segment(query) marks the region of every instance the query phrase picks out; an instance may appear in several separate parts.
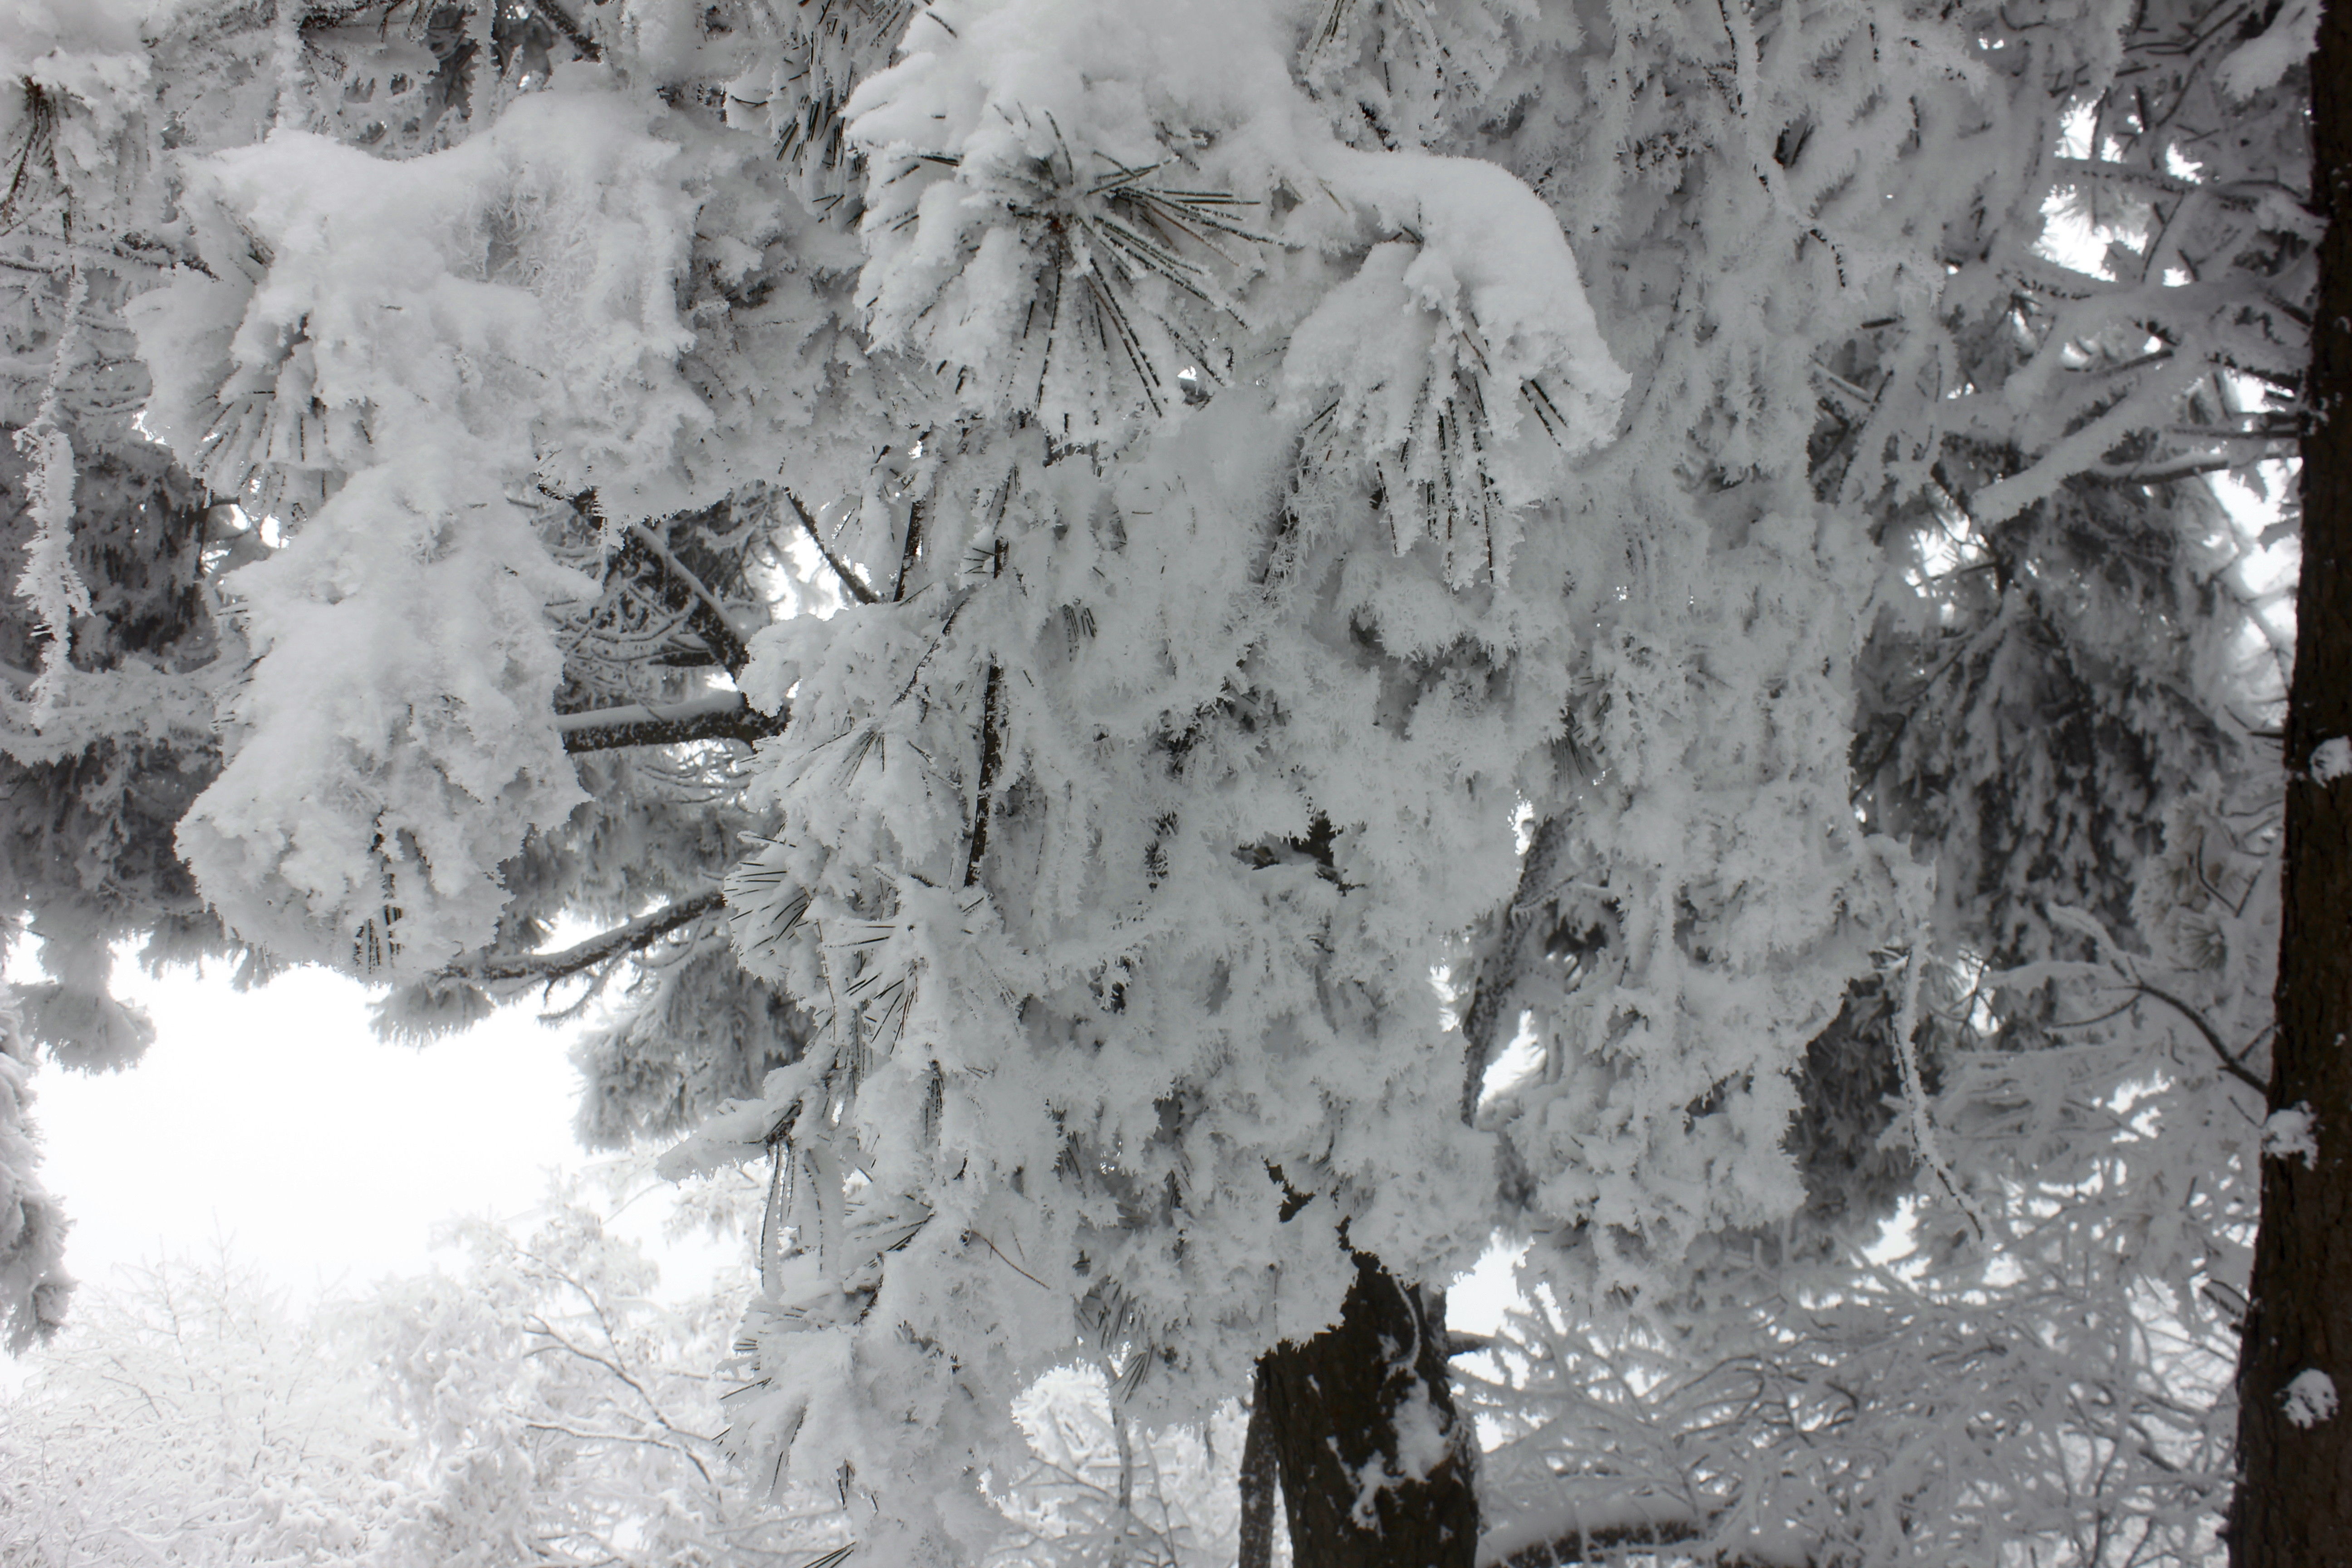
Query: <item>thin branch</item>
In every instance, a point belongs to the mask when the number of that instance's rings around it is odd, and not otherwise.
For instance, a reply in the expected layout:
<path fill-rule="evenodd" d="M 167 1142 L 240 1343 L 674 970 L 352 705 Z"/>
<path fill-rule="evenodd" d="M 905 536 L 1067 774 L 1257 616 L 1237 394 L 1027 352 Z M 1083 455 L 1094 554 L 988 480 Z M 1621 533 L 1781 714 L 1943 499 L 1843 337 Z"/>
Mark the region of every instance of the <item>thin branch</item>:
<path fill-rule="evenodd" d="M 554 0 L 530 0 L 531 8 L 566 38 L 584 59 L 594 63 L 603 59 L 603 51 L 596 40 Z"/>
<path fill-rule="evenodd" d="M 1003 763 L 1002 701 L 1003 669 L 999 663 L 990 662 L 983 691 L 982 724 L 982 739 L 975 805 L 964 883 L 967 888 L 979 882 L 987 850 L 994 789 Z"/>
<path fill-rule="evenodd" d="M 2185 479 L 2246 467 L 2242 461 L 2216 454 L 2189 458 L 2183 458 L 2151 466 L 2098 464 L 2086 468 L 2076 476 L 2080 479 L 2099 484 L 2151 485 L 2174 482 Z"/>
<path fill-rule="evenodd" d="M 2208 1044 L 2228 1074 L 2267 1098 L 2268 1086 L 2242 1063 L 2242 1059 L 2229 1049 L 2218 1033 L 2198 1010 L 2175 995 L 2135 979 L 2130 987 L 2140 994 L 2165 1004 L 2186 1018 Z"/>
<path fill-rule="evenodd" d="M 1552 892 L 1557 863 L 1567 835 L 1563 819 L 1547 818 L 1536 827 L 1522 862 L 1521 873 L 1490 963 L 1481 973 L 1461 1026 L 1465 1043 L 1465 1084 L 1460 1115 L 1466 1125 L 1475 1120 L 1487 1068 L 1494 1058 L 1503 1005 L 1540 951 L 1536 940 L 1541 929 L 1539 904 Z"/>
<path fill-rule="evenodd" d="M 845 562 L 834 552 L 820 532 L 812 515 L 788 489 L 781 491 L 808 537 L 851 596 L 862 605 L 873 605 L 878 602 L 878 596 L 874 589 Z"/>
<path fill-rule="evenodd" d="M 1487 1568 L 1570 1568 L 1633 1549 L 1654 1549 L 1703 1540 L 1712 1521 L 1668 1521 L 1590 1529 L 1575 1529 L 1491 1559 Z M 1726 1552 L 1710 1559 L 1717 1568 L 1746 1568 L 1756 1561 Z"/>
<path fill-rule="evenodd" d="M 991 659 L 983 689 L 982 721 L 982 749 L 976 786 L 976 800 L 964 885 L 970 887 L 978 885 L 986 856 L 994 794 L 1004 760 L 1003 669 L 998 660 Z M 1006 542 L 1000 536 L 992 552 L 992 575 L 1001 578 L 1006 559 Z"/>
<path fill-rule="evenodd" d="M 753 710 L 740 692 L 720 692 L 676 703 L 625 705 L 558 716 L 557 724 L 566 752 L 575 753 L 629 747 L 670 745 L 702 740 L 733 740 L 749 743 L 782 732 L 789 721 L 788 706 L 772 716 Z"/>
<path fill-rule="evenodd" d="M 557 952 L 542 954 L 485 954 L 444 969 L 442 978 L 484 981 L 520 980 L 558 981 L 640 950 L 724 905 L 723 891 L 715 888 L 674 903 Z"/>
<path fill-rule="evenodd" d="M 583 1430 L 549 1421 L 525 1422 L 525 1429 L 570 1436 L 582 1441 L 620 1443 L 658 1447 L 684 1454 L 691 1459 L 695 1458 L 688 1445 L 668 1438 L 633 1434 Z M 709 1442 L 713 1440 L 695 1435 L 699 1441 Z"/>
<path fill-rule="evenodd" d="M 893 603 L 902 603 L 906 599 L 909 580 L 922 546 L 923 526 L 923 504 L 919 499 L 910 502 L 900 562 L 892 596 Z"/>
<path fill-rule="evenodd" d="M 749 659 L 749 652 L 723 602 L 673 552 L 661 536 L 642 523 L 620 530 L 619 545 L 606 559 L 604 577 L 608 589 L 616 576 L 628 584 L 645 585 L 654 579 L 656 596 L 667 609 L 684 617 L 688 629 L 707 647 L 710 656 L 732 676 L 740 675 Z M 541 492 L 571 507 L 580 517 L 603 530 L 607 526 L 593 488 L 568 496 L 542 485 Z"/>
<path fill-rule="evenodd" d="M 572 1342 L 541 1315 L 533 1313 L 524 1321 L 527 1331 L 551 1342 L 553 1346 L 601 1367 L 636 1393 L 658 1426 L 674 1436 L 696 1442 L 714 1443 L 718 1440 L 683 1428 L 671 1422 L 644 1384 L 618 1362 L 621 1352 L 604 1314 L 603 1304 L 581 1285 L 560 1270 L 553 1270 L 589 1300 L 614 1354 L 610 1359 Z"/>
<path fill-rule="evenodd" d="M 686 596 L 689 627 L 715 654 L 730 676 L 740 675 L 749 660 L 748 651 L 723 603 L 648 527 L 635 523 L 625 531 L 624 547 L 615 556 L 616 566 L 635 552 L 669 581 L 674 589 Z"/>

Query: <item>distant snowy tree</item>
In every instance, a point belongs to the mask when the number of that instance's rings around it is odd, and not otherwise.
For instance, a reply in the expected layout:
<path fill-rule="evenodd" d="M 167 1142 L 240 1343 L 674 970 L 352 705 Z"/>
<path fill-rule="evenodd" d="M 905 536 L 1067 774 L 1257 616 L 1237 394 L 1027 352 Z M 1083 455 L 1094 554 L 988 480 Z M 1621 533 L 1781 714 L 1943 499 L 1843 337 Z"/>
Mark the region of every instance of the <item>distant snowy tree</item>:
<path fill-rule="evenodd" d="M 527 1225 L 463 1220 L 446 1232 L 447 1262 L 434 1270 L 292 1310 L 257 1271 L 228 1256 L 160 1263 L 90 1293 L 68 1331 L 32 1357 L 24 1386 L 0 1397 L 0 1563 L 9 1568 L 103 1568 L 140 1561 L 223 1568 L 279 1563 L 378 1568 L 587 1564 L 615 1568 L 807 1564 L 837 1551 L 843 1519 L 833 1491 L 769 1502 L 730 1468 L 715 1435 L 724 1379 L 715 1372 L 741 1307 L 740 1289 L 656 1296 L 654 1272 L 638 1247 L 613 1231 L 595 1180 L 561 1180 Z M 1233 1410 L 1223 1415 L 1224 1459 L 1198 1435 L 1151 1435 L 1120 1424 L 1097 1376 L 1075 1369 L 1029 1392 L 1019 1413 L 1034 1449 L 992 1494 L 1005 1516 L 1005 1561 L 1031 1563 L 1124 1560 L 1198 1568 L 1231 1560 Z M 731 1174 L 683 1194 L 670 1218 L 731 1227 L 758 1215 L 761 1184 Z M 602 1173 L 640 1196 L 649 1174 L 641 1157 Z"/>
<path fill-rule="evenodd" d="M 14 1568 L 74 1568 L 150 1561 L 210 1568 L 280 1563 L 406 1568 L 541 1563 L 760 1563 L 811 1558 L 824 1550 L 833 1509 L 771 1509 L 729 1479 L 709 1425 L 718 1412 L 713 1371 L 739 1304 L 715 1293 L 677 1308 L 648 1296 L 653 1273 L 634 1245 L 610 1234 L 577 1186 L 558 1190 L 530 1228 L 467 1221 L 449 1238 L 462 1252 L 446 1270 L 383 1283 L 360 1297 L 291 1311 L 255 1270 L 228 1258 L 152 1265 L 126 1285 L 91 1290 L 69 1330 L 30 1363 L 27 1385 L 0 1401 L 0 1563 Z"/>
<path fill-rule="evenodd" d="M 651 1296 L 656 1273 L 637 1247 L 611 1230 L 577 1182 L 558 1186 L 529 1229 L 475 1219 L 452 1227 L 455 1267 L 385 1285 L 341 1311 L 341 1327 L 409 1443 L 395 1478 L 401 1489 L 368 1562 L 382 1568 L 531 1563 L 625 1565 L 804 1562 L 834 1544 L 838 1509 L 829 1495 L 769 1507 L 745 1478 L 730 1476 L 717 1436 L 717 1373 L 740 1301 L 714 1291 L 673 1306 Z"/>
<path fill-rule="evenodd" d="M 0 36 L 11 51 L 23 626 L 5 746 L 103 851 L 18 875 L 17 905 L 55 931 L 48 1038 L 136 1040 L 102 1000 L 107 942 L 139 929 L 385 982 L 387 1026 L 424 1034 L 573 980 L 617 1005 L 583 1047 L 592 1142 L 689 1132 L 672 1172 L 757 1163 L 770 1186 L 728 1445 L 774 1485 L 835 1489 L 877 1561 L 972 1560 L 1003 1540 L 993 1489 L 1033 1461 L 1021 1394 L 1074 1361 L 1102 1372 L 1111 1431 L 1203 1426 L 1244 1391 L 1255 1407 L 1238 1538 L 1258 1554 L 1276 1474 L 1300 1563 L 1471 1563 L 1483 1514 L 1438 1288 L 1504 1230 L 1556 1310 L 1504 1357 L 1513 1397 L 1571 1413 L 1506 1449 L 1486 1499 L 1533 1563 L 1648 1550 L 1892 1562 L 1979 1551 L 2003 1506 L 2060 1562 L 2196 1556 L 2217 1504 L 2215 1344 L 2246 1263 L 2276 901 L 2273 723 L 2290 629 L 2263 537 L 2231 520 L 2205 479 L 2282 455 L 2294 433 L 2318 223 L 2304 195 L 2302 18 L 2193 4 L 1679 5 L 1650 0 L 626 0 L 578 15 L 557 0 L 125 0 Z M 1629 1458 L 1631 1408 L 1547 1380 L 1640 1363 L 1622 1379 L 1665 1460 Z M 1859 1255 L 1900 1212 L 1918 1255 L 1889 1274 Z M 1646 1500 L 1640 1519 L 1580 1512 L 1591 1478 Z M 1964 1348 L 1980 1334 L 2047 1351 L 1989 1370 Z M 605 926 L 563 952 L 540 952 L 567 912 Z M 76 489 L 109 451 L 133 479 Z"/>
<path fill-rule="evenodd" d="M 27 1384 L 0 1399 L 0 1562 L 11 1568 L 92 1568 L 126 1563 L 358 1565 L 391 1519 L 405 1439 L 350 1374 L 324 1322 L 293 1313 L 257 1271 L 225 1256 L 152 1266 L 111 1289 L 87 1289 L 78 1299 L 73 1326 L 30 1363 Z"/>

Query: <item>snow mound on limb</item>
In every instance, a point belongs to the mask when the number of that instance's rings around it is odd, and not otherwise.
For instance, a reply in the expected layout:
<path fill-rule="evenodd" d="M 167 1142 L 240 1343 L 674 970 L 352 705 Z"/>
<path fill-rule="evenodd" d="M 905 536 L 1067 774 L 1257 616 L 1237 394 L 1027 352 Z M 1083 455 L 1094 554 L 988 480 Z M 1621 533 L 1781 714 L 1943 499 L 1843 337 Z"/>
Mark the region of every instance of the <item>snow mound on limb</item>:
<path fill-rule="evenodd" d="M 1369 153 L 1333 148 L 1319 159 L 1326 185 L 1360 206 L 1381 229 L 1409 237 L 1409 256 L 1398 257 L 1393 243 L 1376 247 L 1358 277 L 1384 276 L 1402 259 L 1395 282 L 1412 309 L 1472 339 L 1477 369 L 1506 394 L 1547 382 L 1544 403 L 1531 405 L 1512 395 L 1496 399 L 1489 415 L 1507 439 L 1538 405 L 1557 447 L 1570 454 L 1589 449 L 1609 439 L 1632 378 L 1611 356 L 1581 284 L 1576 261 L 1556 217 L 1538 195 L 1507 170 L 1484 161 L 1408 153 Z M 1334 373 L 1347 362 L 1333 352 L 1350 341 L 1342 332 L 1378 327 L 1377 321 L 1349 321 L 1357 310 L 1337 289 L 1294 333 L 1284 376 L 1295 398 L 1312 386 L 1360 384 L 1373 393 L 1381 384 Z M 1512 496 L 1515 505 L 1538 499 L 1531 489 Z"/>
<path fill-rule="evenodd" d="M 53 105 L 78 104 L 95 121 L 96 140 L 68 132 L 62 151 L 85 168 L 97 168 L 92 155 L 129 113 L 136 113 L 150 75 L 150 61 L 141 33 L 173 8 L 173 0 L 21 0 L 0 10 L 0 81 L 40 90 Z M 12 134 L 33 106 L 27 91 L 0 91 L 0 138 Z"/>
<path fill-rule="evenodd" d="M 233 577 L 245 634 L 259 656 L 228 705 L 228 762 L 184 821 L 179 843 L 205 895 L 238 933 L 287 957 L 399 978 L 426 972 L 492 939 L 507 895 L 498 871 L 532 829 L 558 825 L 583 798 L 551 713 L 562 663 L 550 606 L 593 595 L 594 583 L 555 563 L 536 533 L 531 490 L 595 489 L 605 515 L 625 521 L 676 507 L 676 449 L 703 420 L 674 366 L 690 336 L 676 311 L 694 211 L 677 148 L 649 134 L 644 113 L 604 93 L 551 91 L 520 104 L 460 147 L 392 163 L 318 136 L 291 132 L 191 165 L 191 200 L 214 277 L 179 276 L 129 312 L 156 378 L 148 422 L 195 472 L 286 526 L 288 547 Z"/>
<path fill-rule="evenodd" d="M 1454 407 L 1454 384 L 1474 375 L 1496 438 L 1507 447 L 1532 418 L 1552 458 L 1607 440 L 1630 380 L 1609 356 L 1557 218 L 1509 172 L 1482 161 L 1347 148 L 1290 75 L 1295 8 L 1232 0 L 1174 7 L 1131 0 L 966 0 L 930 8 L 899 63 L 864 84 L 849 104 L 852 136 L 872 161 L 862 293 L 875 341 L 955 370 L 955 397 L 971 409 L 1024 408 L 1052 431 L 1118 437 L 1125 422 L 1164 416 L 1175 403 L 1176 376 L 1225 379 L 1255 338 L 1296 332 L 1283 378 L 1294 418 L 1328 390 L 1379 445 L 1402 449 L 1411 425 L 1391 405 Z M 1494 477 L 1507 505 L 1526 505 L 1546 492 L 1549 461 L 1507 454 Z M 1426 366 L 1380 350 L 1378 335 L 1433 338 Z M 1314 258 L 1361 268 L 1359 286 L 1327 294 Z M 1400 265 L 1387 245 L 1400 237 L 1418 252 Z"/>

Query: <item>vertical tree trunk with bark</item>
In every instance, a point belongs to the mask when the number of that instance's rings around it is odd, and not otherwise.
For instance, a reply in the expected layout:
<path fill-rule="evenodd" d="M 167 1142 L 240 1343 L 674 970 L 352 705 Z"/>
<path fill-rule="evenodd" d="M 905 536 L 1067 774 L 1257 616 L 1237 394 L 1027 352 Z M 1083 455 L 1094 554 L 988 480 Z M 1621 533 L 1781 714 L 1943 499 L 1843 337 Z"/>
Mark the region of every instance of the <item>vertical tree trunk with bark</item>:
<path fill-rule="evenodd" d="M 2303 555 L 2297 607 L 2298 637 L 2285 738 L 2286 783 L 2281 949 L 2268 1107 L 2273 1112 L 2307 1108 L 2316 1155 L 2271 1154 L 2262 1160 L 2262 1215 L 2240 1370 L 2239 1482 L 2227 1532 L 2233 1568 L 2352 1568 L 2352 1410 L 2335 1410 L 2328 1387 L 2352 1394 L 2352 784 L 2340 770 L 2352 732 L 2352 2 L 2326 4 L 2312 72 L 2313 195 L 2326 219 L 2305 403 L 2311 418 L 2302 441 Z"/>
<path fill-rule="evenodd" d="M 1255 1376 L 1251 1405 L 1239 1467 L 1238 1482 L 1240 1507 L 1237 1568 L 1272 1568 L 1277 1458 L 1273 1445 L 1266 1389 L 1268 1373 L 1263 1359 Z"/>
<path fill-rule="evenodd" d="M 1360 1252 L 1357 1278 L 1346 1297 L 1340 1322 L 1303 1344 L 1283 1344 L 1262 1358 L 1257 1403 L 1276 1458 L 1296 1568 L 1473 1568 L 1478 1533 L 1472 1437 L 1452 1402 L 1442 1308 Z"/>

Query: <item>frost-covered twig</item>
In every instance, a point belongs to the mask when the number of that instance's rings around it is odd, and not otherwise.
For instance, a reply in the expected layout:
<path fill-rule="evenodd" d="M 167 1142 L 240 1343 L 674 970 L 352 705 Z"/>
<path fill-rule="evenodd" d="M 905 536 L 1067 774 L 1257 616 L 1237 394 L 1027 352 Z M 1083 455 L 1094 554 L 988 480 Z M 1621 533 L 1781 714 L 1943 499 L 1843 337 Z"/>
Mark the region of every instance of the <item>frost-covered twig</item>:
<path fill-rule="evenodd" d="M 731 676 L 740 674 L 749 660 L 749 650 L 724 601 L 670 548 L 662 532 L 639 522 L 620 530 L 604 558 L 603 573 L 607 605 L 615 588 L 636 588 L 685 623 L 683 627 L 705 646 L 711 658 Z M 607 526 L 593 489 L 567 495 L 542 485 L 541 493 L 570 507 L 579 519 L 603 531 Z M 608 610 L 591 611 L 589 624 L 597 626 Z"/>
<path fill-rule="evenodd" d="M 1954 1174 L 1935 1135 L 1916 1049 L 1916 1035 L 1920 1020 L 1921 966 L 1928 950 L 1928 930 L 1923 920 L 1915 931 L 1905 963 L 1903 987 L 1894 1039 L 1906 1105 L 1918 1153 L 1962 1210 L 1979 1238 L 1988 1234 L 1985 1220 Z"/>
<path fill-rule="evenodd" d="M 1522 861 L 1520 877 L 1487 973 L 1480 973 L 1470 1005 L 1464 1016 L 1465 1079 L 1461 1116 L 1466 1124 L 1474 1120 L 1488 1067 L 1493 1060 L 1503 1004 L 1513 993 L 1527 966 L 1531 949 L 1539 952 L 1531 940 L 1537 931 L 1539 908 L 1552 889 L 1559 850 L 1567 835 L 1562 818 L 1550 816 L 1537 826 Z"/>
<path fill-rule="evenodd" d="M 868 584 L 833 551 L 805 507 L 790 490 L 782 490 L 783 497 L 805 534 L 847 593 L 861 605 L 878 603 L 878 595 Z"/>
<path fill-rule="evenodd" d="M 554 0 L 527 0 L 530 9 L 563 36 L 583 59 L 592 62 L 601 61 L 604 57 L 603 48 L 590 33 Z"/>
<path fill-rule="evenodd" d="M 79 344 L 79 317 L 89 291 L 86 273 L 78 262 L 70 270 L 45 391 L 32 420 L 15 433 L 15 445 L 27 460 L 27 511 L 35 526 L 15 592 L 30 606 L 37 628 L 46 637 L 38 675 L 31 694 L 31 722 L 39 726 L 54 709 L 58 683 L 68 666 L 73 619 L 91 612 L 91 599 L 71 559 L 74 512 L 75 459 L 71 441 L 58 422 L 59 396 Z"/>
<path fill-rule="evenodd" d="M 750 743 L 782 732 L 789 721 L 789 708 L 770 716 L 752 710 L 739 692 L 715 693 L 675 703 L 637 703 L 558 716 L 557 724 L 566 752 L 677 744 L 703 740 L 734 740 Z"/>
<path fill-rule="evenodd" d="M 2232 1051 L 2203 1012 L 2168 989 L 2149 984 L 2140 972 L 2140 965 L 2095 916 L 2072 906 L 2053 904 L 2047 910 L 2053 924 L 2088 938 L 2104 963 L 2100 965 L 2117 976 L 2119 988 L 2165 1005 L 2184 1018 L 2208 1046 L 2228 1075 L 2263 1096 L 2269 1091 L 2263 1079 L 2244 1064 L 2243 1054 Z M 2226 906 L 2230 903 L 2208 880 L 2200 865 L 2196 871 L 2206 894 Z M 2054 966 L 2044 965 L 2013 973 L 2008 978 Z M 2070 1027 L 2094 1020 L 2071 1020 Z"/>
<path fill-rule="evenodd" d="M 689 628 L 706 643 L 730 676 L 739 675 L 749 660 L 748 651 L 725 606 L 709 587 L 670 550 L 665 542 L 644 524 L 633 524 L 626 531 L 625 545 L 615 557 L 616 565 L 630 562 L 633 552 L 666 577 L 676 592 L 686 596 Z"/>
<path fill-rule="evenodd" d="M 713 889 L 677 901 L 557 952 L 543 954 L 487 954 L 451 966 L 442 972 L 442 979 L 492 981 L 520 979 L 559 981 L 644 948 L 673 931 L 720 908 L 724 900 L 721 889 Z"/>
<path fill-rule="evenodd" d="M 1481 1557 L 1485 1568 L 1573 1568 L 1629 1554 L 1651 1557 L 1663 1548 L 1706 1539 L 1712 1528 L 1713 1521 L 1664 1521 L 1588 1529 L 1577 1528 L 1494 1557 Z M 1735 1553 L 1718 1553 L 1707 1558 L 1717 1568 L 1764 1568 L 1759 1561 Z"/>

